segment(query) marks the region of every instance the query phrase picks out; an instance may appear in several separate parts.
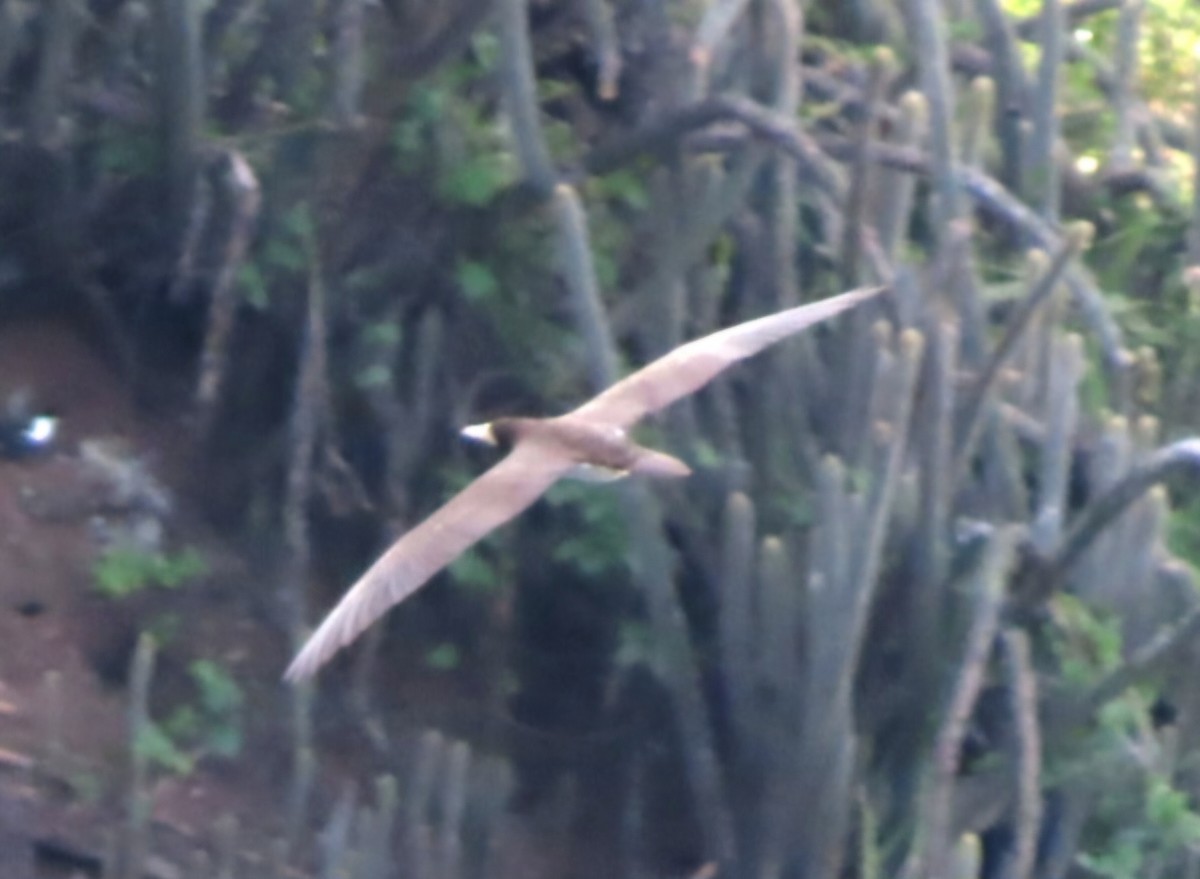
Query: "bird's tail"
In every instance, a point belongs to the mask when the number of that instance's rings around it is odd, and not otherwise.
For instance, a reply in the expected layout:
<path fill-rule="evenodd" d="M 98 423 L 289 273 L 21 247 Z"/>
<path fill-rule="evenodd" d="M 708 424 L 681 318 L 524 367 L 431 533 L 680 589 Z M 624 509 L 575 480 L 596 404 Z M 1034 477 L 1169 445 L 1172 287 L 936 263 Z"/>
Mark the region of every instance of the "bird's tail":
<path fill-rule="evenodd" d="M 632 468 L 632 472 L 655 478 L 679 478 L 689 476 L 692 472 L 691 468 L 681 460 L 670 455 L 651 449 L 643 449 Z"/>

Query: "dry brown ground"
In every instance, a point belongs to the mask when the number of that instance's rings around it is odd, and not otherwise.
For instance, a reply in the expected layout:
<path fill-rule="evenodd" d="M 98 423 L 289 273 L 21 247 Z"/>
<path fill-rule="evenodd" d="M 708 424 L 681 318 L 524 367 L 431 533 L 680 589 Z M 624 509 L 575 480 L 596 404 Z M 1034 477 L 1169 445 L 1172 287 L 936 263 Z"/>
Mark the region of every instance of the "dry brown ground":
<path fill-rule="evenodd" d="M 31 838 L 39 845 L 37 876 L 97 875 L 97 861 L 121 827 L 127 807 L 127 670 L 139 630 L 173 617 L 176 629 L 159 656 L 151 712 L 161 718 L 174 706 L 195 698 L 186 665 L 195 658 L 215 659 L 228 669 L 245 694 L 244 749 L 236 760 L 205 759 L 186 777 L 158 771 L 153 784 L 153 848 L 164 876 L 191 860 L 195 849 L 213 850 L 215 817 L 232 812 L 240 819 L 241 856 L 254 863 L 278 833 L 291 765 L 286 702 L 278 677 L 287 660 L 284 641 L 271 615 L 264 576 L 200 517 L 185 488 L 194 475 L 186 423 L 140 414 L 116 375 L 70 328 L 52 321 L 27 321 L 0 326 L 0 405 L 16 388 L 31 388 L 41 404 L 58 408 L 63 420 L 54 452 L 31 460 L 0 460 L 0 849 L 14 839 Z M 77 453 L 80 441 L 119 437 L 173 493 L 176 503 L 168 528 L 168 547 L 196 546 L 211 569 L 200 581 L 177 591 L 150 589 L 119 602 L 99 595 L 92 589 L 99 544 L 93 533 L 97 491 Z M 419 610 L 393 641 L 385 692 L 389 728 L 404 736 L 428 725 L 445 728 L 485 750 L 504 750 L 516 735 L 527 749 L 543 748 L 549 737 L 513 727 L 496 706 L 479 702 L 490 683 L 469 667 L 451 676 L 422 664 Z M 374 775 L 390 767 L 372 755 L 355 720 L 328 690 L 316 723 L 321 741 L 321 780 L 314 810 L 321 819 L 348 777 L 367 790 Z M 512 830 L 519 875 L 528 878 L 610 874 L 615 863 L 590 840 L 570 855 L 562 846 L 561 816 L 549 815 L 550 834 L 523 820 Z M 51 717 L 47 679 L 59 675 L 61 719 Z M 389 670 L 399 655 L 403 674 Z M 52 748 L 57 729 L 62 747 Z"/>

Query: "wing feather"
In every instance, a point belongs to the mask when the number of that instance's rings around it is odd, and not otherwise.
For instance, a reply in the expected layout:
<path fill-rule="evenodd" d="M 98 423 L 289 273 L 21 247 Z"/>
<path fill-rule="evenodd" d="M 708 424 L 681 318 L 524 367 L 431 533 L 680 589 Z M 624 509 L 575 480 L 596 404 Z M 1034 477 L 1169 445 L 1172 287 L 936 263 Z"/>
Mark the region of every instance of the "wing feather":
<path fill-rule="evenodd" d="M 739 324 L 682 345 L 610 387 L 568 415 L 590 421 L 625 427 L 699 389 L 728 367 L 799 331 L 830 318 L 878 294 L 884 287 L 859 289 Z"/>
<path fill-rule="evenodd" d="M 553 453 L 539 447 L 535 441 L 526 441 L 423 521 L 399 538 L 355 583 L 307 641 L 284 674 L 289 681 L 306 679 L 391 607 L 404 600 L 477 541 L 533 504 L 569 467 L 568 461 L 558 462 Z"/>

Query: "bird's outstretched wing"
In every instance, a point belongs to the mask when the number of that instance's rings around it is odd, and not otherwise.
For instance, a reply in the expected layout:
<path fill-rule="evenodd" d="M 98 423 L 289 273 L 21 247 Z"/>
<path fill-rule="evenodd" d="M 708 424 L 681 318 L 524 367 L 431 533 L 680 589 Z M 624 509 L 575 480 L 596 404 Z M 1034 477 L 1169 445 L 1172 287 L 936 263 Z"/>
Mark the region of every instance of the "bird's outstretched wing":
<path fill-rule="evenodd" d="M 533 441 L 526 441 L 414 528 L 403 535 L 360 577 L 307 641 L 284 674 L 292 682 L 312 677 L 316 670 L 391 607 L 404 600 L 477 541 L 527 508 L 569 469 L 570 463 Z"/>
<path fill-rule="evenodd" d="M 883 287 L 860 289 L 739 324 L 682 345 L 618 382 L 572 412 L 566 417 L 625 427 L 699 389 L 728 367 L 799 331 L 830 318 L 881 292 Z"/>

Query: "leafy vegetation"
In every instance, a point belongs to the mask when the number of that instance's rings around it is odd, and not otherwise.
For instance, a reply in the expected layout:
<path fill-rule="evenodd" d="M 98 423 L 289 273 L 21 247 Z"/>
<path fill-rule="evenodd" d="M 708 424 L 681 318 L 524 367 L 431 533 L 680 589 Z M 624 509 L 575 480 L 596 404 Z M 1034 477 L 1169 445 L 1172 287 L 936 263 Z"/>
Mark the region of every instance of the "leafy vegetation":
<path fill-rule="evenodd" d="M 686 838 L 670 864 L 736 876 L 844 874 L 934 876 L 940 849 L 998 828 L 1018 840 L 997 854 L 1018 875 L 1040 875 L 1055 825 L 1045 804 L 1069 802 L 1079 831 L 1054 875 L 1181 876 L 1200 845 L 1192 620 L 1198 588 L 1181 561 L 1200 566 L 1200 503 L 1186 453 L 1148 480 L 1163 484 L 1104 519 L 1106 492 L 1200 428 L 1200 273 L 1191 136 L 1200 12 L 1187 0 L 1066 6 L 1072 19 L 1050 146 L 1065 177 L 1061 217 L 1037 203 L 1054 167 L 1034 156 L 1039 67 L 1038 0 L 1008 0 L 1013 46 L 983 18 L 990 4 L 910 2 L 827 2 L 797 2 L 501 4 L 478 20 L 474 3 L 192 3 L 198 29 L 117 0 L 58 30 L 55 3 L 0 3 L 0 190 L 0 281 L 14 312 L 66 314 L 94 331 L 136 391 L 188 425 L 200 387 L 216 389 L 210 422 L 195 439 L 199 492 L 230 532 L 286 533 L 287 626 L 302 629 L 316 559 L 343 563 L 329 543 L 371 544 L 378 523 L 433 507 L 479 472 L 449 448 L 454 425 L 509 410 L 561 411 L 614 372 L 643 364 L 677 341 L 849 285 L 892 282 L 888 304 L 791 343 L 796 359 L 765 357 L 677 409 L 683 429 L 645 438 L 693 463 L 697 477 L 668 489 L 635 531 L 616 487 L 561 484 L 531 518 L 477 546 L 450 565 L 445 627 L 413 652 L 449 687 L 479 671 L 461 620 L 515 589 L 510 667 L 483 669 L 491 700 L 548 741 L 619 729 L 621 747 L 553 765 L 586 799 L 600 774 L 629 782 L 593 810 L 623 816 L 609 847 L 625 872 L 657 875 L 646 840 Z M 294 747 L 287 838 L 301 839 L 313 782 L 318 754 L 346 724 L 312 722 L 345 702 L 388 766 L 405 720 L 372 686 L 404 675 L 384 649 L 355 673 L 349 699 L 296 689 L 270 744 Z M 205 756 L 238 757 L 252 706 L 226 666 L 205 660 L 188 665 L 189 698 L 138 732 L 134 751 L 169 772 L 190 773 Z M 345 807 L 354 858 L 322 852 L 328 872 L 385 874 L 379 854 L 435 837 L 441 850 L 471 853 L 430 817 L 454 814 L 453 801 L 396 811 L 383 784 L 375 808 Z M 208 569 L 195 549 L 166 554 L 112 546 L 94 564 L 94 589 L 112 598 L 179 588 Z M 427 736 L 416 764 L 448 767 L 445 789 L 472 791 L 463 828 L 478 828 L 478 777 L 464 787 L 463 753 Z M 1140 8 L 1139 66 L 1126 118 L 1118 98 L 1121 30 Z M 1025 258 L 1032 246 L 1067 256 L 1058 294 L 1018 321 L 1046 260 Z M 946 805 L 990 773 L 1005 777 L 987 820 Z M 175 648 L 190 620 L 169 612 L 138 624 Z M 1032 94 L 1013 94 L 1000 61 L 1012 49 Z M 661 833 L 658 802 L 672 802 L 686 831 Z M 1071 251 L 1073 219 L 1096 229 L 1093 245 Z M 943 70 L 919 33 L 950 41 Z M 993 116 L 967 104 L 991 93 L 1006 101 Z M 963 183 L 960 214 L 939 188 Z M 240 157 L 241 183 L 217 172 Z M 667 563 L 639 565 L 648 546 Z"/>
<path fill-rule="evenodd" d="M 173 554 L 149 551 L 116 543 L 106 548 L 95 564 L 93 571 L 95 589 L 107 597 L 116 599 L 123 598 L 150 588 L 175 589 L 205 575 L 208 569 L 207 563 L 197 549 L 189 548 Z"/>
<path fill-rule="evenodd" d="M 193 771 L 198 761 L 209 756 L 232 759 L 240 754 L 243 746 L 242 723 L 244 696 L 242 689 L 223 666 L 210 660 L 201 659 L 191 663 L 188 670 L 195 692 L 195 699 L 177 707 L 161 723 L 151 721 L 142 726 L 133 747 L 152 764 L 175 774 L 186 775 Z"/>
<path fill-rule="evenodd" d="M 425 662 L 428 667 L 437 671 L 453 671 L 461 666 L 461 655 L 457 646 L 449 643 L 442 643 L 429 650 L 425 655 Z"/>

